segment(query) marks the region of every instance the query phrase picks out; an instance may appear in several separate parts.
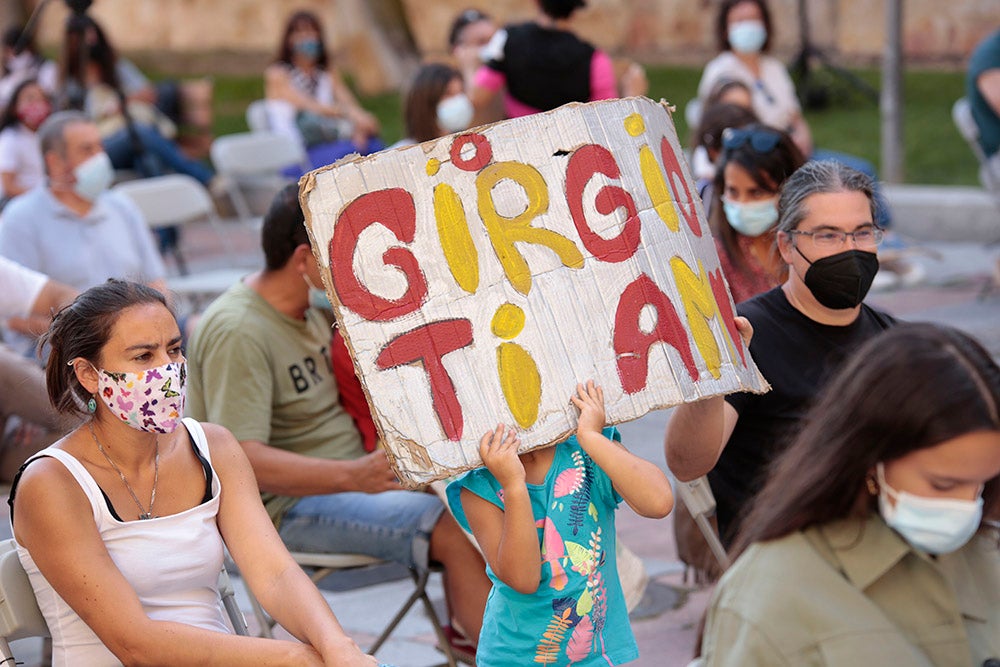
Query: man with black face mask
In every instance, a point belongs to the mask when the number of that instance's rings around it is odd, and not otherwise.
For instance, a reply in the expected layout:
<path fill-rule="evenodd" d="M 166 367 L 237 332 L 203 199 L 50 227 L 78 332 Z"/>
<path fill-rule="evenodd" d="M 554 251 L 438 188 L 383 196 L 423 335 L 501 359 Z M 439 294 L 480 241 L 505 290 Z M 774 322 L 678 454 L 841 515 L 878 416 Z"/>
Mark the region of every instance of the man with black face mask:
<path fill-rule="evenodd" d="M 778 250 L 789 268 L 786 283 L 739 305 L 739 314 L 748 320 L 737 323 L 747 335 L 752 327 L 751 355 L 773 390 L 766 394 L 738 393 L 683 405 L 676 409 L 667 428 L 665 448 L 668 465 L 678 480 L 689 481 L 707 474 L 717 502 L 717 517 L 723 544 L 730 544 L 738 531 L 740 514 L 763 480 L 768 465 L 788 443 L 788 438 L 818 391 L 855 348 L 895 323 L 893 318 L 862 303 L 878 270 L 877 248 L 884 234 L 874 223 L 873 184 L 868 177 L 837 162 L 809 162 L 788 178 L 779 195 Z"/>

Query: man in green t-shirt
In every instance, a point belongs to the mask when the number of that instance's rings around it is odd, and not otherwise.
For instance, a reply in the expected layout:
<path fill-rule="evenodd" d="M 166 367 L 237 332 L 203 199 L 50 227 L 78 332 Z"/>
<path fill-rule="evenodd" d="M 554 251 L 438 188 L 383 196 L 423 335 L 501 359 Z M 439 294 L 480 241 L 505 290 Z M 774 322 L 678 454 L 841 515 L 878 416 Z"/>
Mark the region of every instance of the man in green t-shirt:
<path fill-rule="evenodd" d="M 435 495 L 401 489 L 381 448 L 367 455 L 353 420 L 342 408 L 330 363 L 331 330 L 323 315 L 308 306 L 310 286 L 320 284 L 319 270 L 309 244 L 295 185 L 289 185 L 276 197 L 263 221 L 262 241 L 267 268 L 250 275 L 221 295 L 202 316 L 188 346 L 188 414 L 197 419 L 221 424 L 232 431 L 242 445 L 254 469 L 266 507 L 291 551 L 326 553 L 362 553 L 421 569 L 433 562 L 443 565 L 446 598 L 453 623 L 473 642 L 478 638 L 490 585 L 482 558 Z"/>

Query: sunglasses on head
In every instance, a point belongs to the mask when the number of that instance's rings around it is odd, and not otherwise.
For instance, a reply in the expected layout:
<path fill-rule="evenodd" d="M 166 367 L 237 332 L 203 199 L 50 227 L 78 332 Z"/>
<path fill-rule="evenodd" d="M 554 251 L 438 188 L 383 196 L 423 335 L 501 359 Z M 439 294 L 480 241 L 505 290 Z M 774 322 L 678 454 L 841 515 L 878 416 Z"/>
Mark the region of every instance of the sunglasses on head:
<path fill-rule="evenodd" d="M 759 154 L 765 154 L 774 150 L 781 138 L 781 134 L 775 130 L 764 128 L 728 128 L 723 131 L 722 138 L 723 149 L 730 151 L 740 148 L 749 142 L 752 149 Z"/>

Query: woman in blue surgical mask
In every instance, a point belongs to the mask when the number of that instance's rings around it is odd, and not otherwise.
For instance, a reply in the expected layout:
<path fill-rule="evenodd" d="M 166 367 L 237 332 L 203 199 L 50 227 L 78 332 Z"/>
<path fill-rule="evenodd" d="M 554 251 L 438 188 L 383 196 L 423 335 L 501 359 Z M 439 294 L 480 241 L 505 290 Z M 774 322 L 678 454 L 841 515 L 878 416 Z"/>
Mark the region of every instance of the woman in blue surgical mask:
<path fill-rule="evenodd" d="M 718 160 L 709 209 L 709 220 L 716 242 L 722 268 L 735 302 L 739 303 L 781 284 L 787 276 L 787 266 L 778 253 L 775 243 L 778 191 L 787 178 L 804 163 L 803 157 L 791 138 L 783 132 L 758 124 L 753 124 L 742 128 L 728 128 L 722 134 L 722 151 Z"/>
<path fill-rule="evenodd" d="M 863 345 L 825 388 L 790 448 L 774 464 L 760 494 L 752 502 L 732 551 L 737 560 L 715 589 L 701 646 L 704 664 L 948 665 L 987 665 L 1000 658 L 1000 551 L 998 545 L 1000 502 L 1000 368 L 985 349 L 967 335 L 951 328 L 928 323 L 897 326 Z"/>
<path fill-rule="evenodd" d="M 296 139 L 306 147 L 312 166 L 316 168 L 329 164 L 350 153 L 369 154 L 385 147 L 378 138 L 379 124 L 374 115 L 362 108 L 334 64 L 328 52 L 319 18 L 310 11 L 298 11 L 291 15 L 285 25 L 276 60 L 265 70 L 264 79 L 267 117 L 270 130 Z"/>

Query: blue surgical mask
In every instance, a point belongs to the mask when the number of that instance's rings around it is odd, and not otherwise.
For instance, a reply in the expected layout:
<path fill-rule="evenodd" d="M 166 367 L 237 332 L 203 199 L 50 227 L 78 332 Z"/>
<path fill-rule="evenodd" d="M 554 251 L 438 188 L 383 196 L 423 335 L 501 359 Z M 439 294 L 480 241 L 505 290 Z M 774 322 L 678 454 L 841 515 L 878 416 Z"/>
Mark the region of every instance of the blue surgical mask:
<path fill-rule="evenodd" d="M 458 132 L 468 128 L 473 118 L 474 108 L 468 96 L 464 94 L 459 94 L 442 99 L 437 106 L 436 112 L 438 125 L 442 131 L 450 133 Z"/>
<path fill-rule="evenodd" d="M 100 194 L 109 188 L 114 179 L 114 170 L 109 156 L 103 151 L 92 156 L 77 166 L 73 172 L 76 181 L 73 187 L 75 193 L 84 199 L 91 202 L 95 201 Z"/>
<path fill-rule="evenodd" d="M 722 200 L 724 213 L 728 222 L 732 228 L 740 234 L 750 237 L 758 237 L 772 228 L 778 220 L 778 213 L 775 201 L 771 199 L 748 203 L 741 203 L 733 202 L 727 199 Z"/>
<path fill-rule="evenodd" d="M 315 59 L 319 57 L 320 53 L 320 42 L 316 39 L 306 39 L 294 43 L 293 48 L 296 52 L 303 56 Z"/>
<path fill-rule="evenodd" d="M 752 54 L 760 52 L 767 39 L 767 31 L 762 21 L 754 20 L 734 22 L 728 29 L 728 38 L 731 48 L 738 53 Z"/>
<path fill-rule="evenodd" d="M 982 488 L 976 500 L 969 501 L 949 498 L 928 498 L 893 489 L 885 482 L 884 465 L 880 461 L 877 465 L 877 476 L 879 488 L 879 507 L 884 520 L 912 546 L 929 554 L 944 554 L 958 550 L 972 538 L 980 525 L 983 509 Z M 895 501 L 895 506 L 890 502 L 890 498 Z"/>

